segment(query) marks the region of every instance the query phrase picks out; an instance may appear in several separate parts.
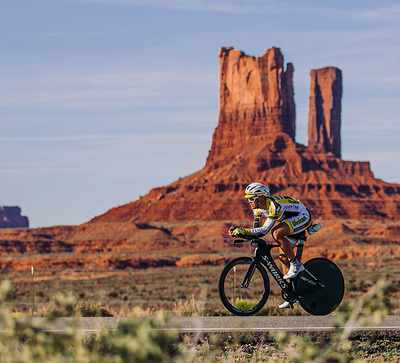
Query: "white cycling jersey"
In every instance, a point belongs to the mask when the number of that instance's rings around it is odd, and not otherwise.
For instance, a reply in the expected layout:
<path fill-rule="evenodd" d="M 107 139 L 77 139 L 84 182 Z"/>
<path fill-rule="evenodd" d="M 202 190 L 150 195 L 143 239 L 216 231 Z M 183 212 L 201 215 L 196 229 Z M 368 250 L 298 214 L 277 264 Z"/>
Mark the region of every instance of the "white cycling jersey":
<path fill-rule="evenodd" d="M 246 234 L 257 235 L 266 235 L 270 230 L 276 221 L 282 222 L 283 221 L 287 223 L 291 232 L 290 234 L 295 234 L 303 231 L 309 227 L 312 223 L 311 215 L 304 204 L 300 201 L 291 197 L 281 196 L 270 196 L 266 198 L 267 209 L 253 209 L 254 218 L 258 218 L 262 217 L 266 218 L 263 226 L 246 230 Z"/>

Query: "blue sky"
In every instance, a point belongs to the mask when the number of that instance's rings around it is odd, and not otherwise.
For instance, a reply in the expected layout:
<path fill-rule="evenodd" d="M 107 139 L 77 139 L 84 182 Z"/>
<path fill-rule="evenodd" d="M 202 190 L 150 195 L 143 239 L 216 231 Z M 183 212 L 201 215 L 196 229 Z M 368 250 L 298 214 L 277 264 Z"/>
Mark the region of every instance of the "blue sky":
<path fill-rule="evenodd" d="M 204 167 L 218 118 L 219 98 L 219 51 L 222 46 L 232 46 L 254 56 L 259 56 L 272 46 L 280 47 L 286 61 L 295 64 L 294 80 L 297 121 L 296 142 L 307 144 L 307 128 L 310 70 L 328 66 L 338 66 L 343 72 L 342 126 L 342 157 L 346 160 L 369 160 L 375 177 L 400 184 L 400 124 L 399 120 L 400 78 L 400 3 L 396 1 L 344 1 L 184 0 L 0 0 L 0 166 L 1 184 L 0 205 L 19 205 L 33 227 L 83 223 L 113 207 L 133 201 L 153 187 L 164 185 Z"/>

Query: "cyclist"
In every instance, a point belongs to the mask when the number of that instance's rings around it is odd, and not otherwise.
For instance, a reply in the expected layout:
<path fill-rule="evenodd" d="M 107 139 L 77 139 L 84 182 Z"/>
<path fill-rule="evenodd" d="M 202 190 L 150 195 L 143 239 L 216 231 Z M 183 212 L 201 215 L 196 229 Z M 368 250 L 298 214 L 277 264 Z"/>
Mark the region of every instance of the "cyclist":
<path fill-rule="evenodd" d="M 298 241 L 290 238 L 290 236 L 301 232 L 309 228 L 312 223 L 312 219 L 308 210 L 304 204 L 298 200 L 291 197 L 283 196 L 271 196 L 268 187 L 261 183 L 250 183 L 245 190 L 245 198 L 248 200 L 253 211 L 254 219 L 254 228 L 244 228 L 231 226 L 229 230 L 229 236 L 242 237 L 252 235 L 259 237 L 264 236 L 270 231 L 273 238 L 279 245 L 279 258 L 281 262 L 284 279 L 292 279 L 305 269 L 302 263 L 296 259 L 293 248 Z M 292 307 L 289 302 L 285 302 L 278 307 L 281 308 L 288 308 Z M 265 222 L 260 226 L 262 218 L 265 218 Z"/>

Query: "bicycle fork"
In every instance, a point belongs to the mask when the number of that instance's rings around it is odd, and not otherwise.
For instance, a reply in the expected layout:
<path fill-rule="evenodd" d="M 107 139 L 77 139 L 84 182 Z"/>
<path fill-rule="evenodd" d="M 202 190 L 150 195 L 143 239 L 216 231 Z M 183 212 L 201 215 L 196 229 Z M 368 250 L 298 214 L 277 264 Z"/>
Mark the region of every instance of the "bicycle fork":
<path fill-rule="evenodd" d="M 248 287 L 253 276 L 256 268 L 256 264 L 255 260 L 253 260 L 247 271 L 245 276 L 241 284 L 241 288 L 248 288 Z"/>

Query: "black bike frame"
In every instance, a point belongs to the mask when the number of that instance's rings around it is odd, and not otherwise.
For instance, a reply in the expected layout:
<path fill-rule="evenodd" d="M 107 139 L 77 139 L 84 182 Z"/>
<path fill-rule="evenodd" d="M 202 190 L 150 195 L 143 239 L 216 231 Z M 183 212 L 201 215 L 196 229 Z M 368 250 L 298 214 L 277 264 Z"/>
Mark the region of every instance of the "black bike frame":
<path fill-rule="evenodd" d="M 306 281 L 310 283 L 311 287 L 306 289 L 299 290 L 295 290 L 294 283 L 294 279 L 289 283 L 283 278 L 283 274 L 276 264 L 271 254 L 271 250 L 280 246 L 275 244 L 273 245 L 268 244 L 263 240 L 258 239 L 251 242 L 253 243 L 257 243 L 257 246 L 254 257 L 254 261 L 258 261 L 268 270 L 280 287 L 285 295 L 291 300 L 294 301 L 303 294 L 317 290 L 325 286 L 319 282 L 317 278 L 307 271 L 310 277 Z M 247 288 L 255 271 L 256 263 L 254 262 L 250 266 L 243 281 L 241 286 Z M 300 262 L 304 241 L 299 240 L 299 243 L 296 256 Z"/>

